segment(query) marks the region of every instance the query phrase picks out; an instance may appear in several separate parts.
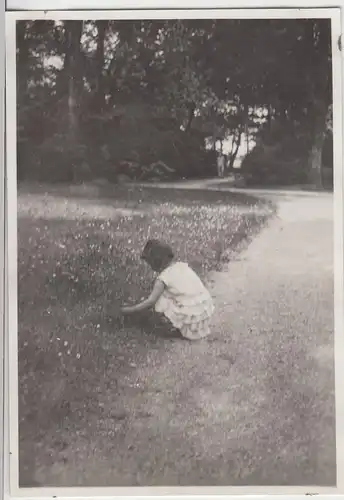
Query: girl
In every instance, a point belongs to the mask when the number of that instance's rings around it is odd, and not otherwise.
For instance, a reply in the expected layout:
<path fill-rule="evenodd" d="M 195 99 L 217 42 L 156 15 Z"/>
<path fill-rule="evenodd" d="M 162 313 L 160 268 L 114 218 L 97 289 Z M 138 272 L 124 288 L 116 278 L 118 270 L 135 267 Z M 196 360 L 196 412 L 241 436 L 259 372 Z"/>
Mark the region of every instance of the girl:
<path fill-rule="evenodd" d="M 214 310 L 212 298 L 200 279 L 187 263 L 176 261 L 172 250 L 169 246 L 157 240 L 149 240 L 145 246 L 141 258 L 148 263 L 153 270 L 159 273 L 150 296 L 142 302 L 133 306 L 126 306 L 121 309 L 123 314 L 129 314 L 145 310 L 154 306 L 156 312 L 162 313 L 184 338 L 191 340 L 196 340 L 206 337 L 210 332 L 210 319 Z"/>

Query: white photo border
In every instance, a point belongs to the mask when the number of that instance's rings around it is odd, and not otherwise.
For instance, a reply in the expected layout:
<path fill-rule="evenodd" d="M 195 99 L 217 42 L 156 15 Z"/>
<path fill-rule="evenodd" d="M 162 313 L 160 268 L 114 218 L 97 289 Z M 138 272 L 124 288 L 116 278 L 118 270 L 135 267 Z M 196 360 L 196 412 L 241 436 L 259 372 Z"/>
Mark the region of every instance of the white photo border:
<path fill-rule="evenodd" d="M 2 318 L 0 328 L 0 492 L 4 493 L 4 439 L 5 435 L 4 424 L 4 414 L 5 410 L 4 399 L 5 369 L 4 363 L 5 349 L 4 341 L 6 328 L 5 327 L 5 247 L 6 243 L 5 234 L 5 39 L 3 38 L 0 43 L 0 176 L 0 224 L 3 229 L 0 252 L 0 317 Z M 0 0 L 0 32 L 5 33 L 5 0 Z"/>
<path fill-rule="evenodd" d="M 344 331 L 343 228 L 343 168 L 342 127 L 343 115 L 342 86 L 342 53 L 338 46 L 343 18 L 343 11 L 340 7 L 324 8 L 289 8 L 279 9 L 225 9 L 161 10 L 55 11 L 22 11 L 6 13 L 6 161 L 7 168 L 6 191 L 6 227 L 7 231 L 6 252 L 7 295 L 5 333 L 5 423 L 4 460 L 4 496 L 16 498 L 88 498 L 141 496 L 158 497 L 167 495 L 171 497 L 182 496 L 191 498 L 205 495 L 210 499 L 220 494 L 233 497 L 270 495 L 289 496 L 320 495 L 324 498 L 331 494 L 344 494 L 344 429 L 339 429 L 339 423 L 344 421 L 344 394 L 336 393 L 337 488 L 330 488 L 310 486 L 306 487 L 146 487 L 124 488 L 19 488 L 18 429 L 18 410 L 17 305 L 17 221 L 16 128 L 16 47 L 15 27 L 17 20 L 44 19 L 106 19 L 151 19 L 196 18 L 277 19 L 282 17 L 291 19 L 322 18 L 331 19 L 332 27 L 333 116 L 334 140 L 334 213 L 335 319 L 335 357 L 336 367 L 335 378 L 336 388 L 339 389 L 344 378 Z M 34 2 L 26 1 L 28 6 Z"/>
<path fill-rule="evenodd" d="M 130 10 L 128 9 L 145 10 L 149 9 L 163 10 L 180 9 L 184 11 L 191 9 L 242 9 L 273 9 L 290 8 L 294 9 L 305 8 L 309 9 L 318 8 L 341 8 L 344 0 L 337 0 L 335 3 L 330 0 L 265 0 L 259 4 L 256 0 L 242 0 L 239 2 L 235 0 L 216 0 L 210 4 L 209 0 L 101 0 L 97 2 L 93 0 L 6 0 L 6 10 L 11 11 L 21 10 L 28 11 L 44 11 L 48 10 L 63 11 L 106 10 Z"/>

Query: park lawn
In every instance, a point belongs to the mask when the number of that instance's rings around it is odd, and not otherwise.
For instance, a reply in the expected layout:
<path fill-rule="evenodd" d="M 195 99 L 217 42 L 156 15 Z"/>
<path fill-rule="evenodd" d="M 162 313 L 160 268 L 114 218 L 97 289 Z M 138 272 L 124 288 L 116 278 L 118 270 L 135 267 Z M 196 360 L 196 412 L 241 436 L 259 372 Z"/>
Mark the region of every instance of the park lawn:
<path fill-rule="evenodd" d="M 140 258 L 140 252 L 149 237 L 161 238 L 170 243 L 180 259 L 186 259 L 206 282 L 211 272 L 232 258 L 267 221 L 274 211 L 272 206 L 245 195 L 223 192 L 129 187 L 116 187 L 92 197 L 85 194 L 70 196 L 65 189 L 20 191 L 18 198 L 18 272 L 19 341 L 20 477 L 22 486 L 36 485 L 35 472 L 41 466 L 48 467 L 60 461 L 67 466 L 70 459 L 68 448 L 74 443 L 86 442 L 90 433 L 96 435 L 99 423 L 112 409 L 101 405 L 101 395 L 110 390 L 115 401 L 117 395 L 130 391 L 125 379 L 139 364 L 144 363 L 150 349 L 166 349 L 175 338 L 164 338 L 162 329 L 150 314 L 124 320 L 118 312 L 122 304 L 140 299 L 150 291 L 154 276 Z M 112 418 L 124 419 L 125 415 L 116 415 Z"/>

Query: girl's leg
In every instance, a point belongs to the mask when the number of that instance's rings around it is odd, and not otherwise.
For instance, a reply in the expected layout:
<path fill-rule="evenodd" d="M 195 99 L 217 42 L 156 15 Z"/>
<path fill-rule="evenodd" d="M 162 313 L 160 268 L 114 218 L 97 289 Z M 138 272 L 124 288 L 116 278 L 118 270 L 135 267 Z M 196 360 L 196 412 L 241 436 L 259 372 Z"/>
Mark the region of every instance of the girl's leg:
<path fill-rule="evenodd" d="M 160 336 L 166 338 L 181 338 L 181 334 L 179 330 L 175 328 L 169 320 L 162 314 L 158 314 L 157 312 L 156 317 L 156 324 L 155 333 Z"/>

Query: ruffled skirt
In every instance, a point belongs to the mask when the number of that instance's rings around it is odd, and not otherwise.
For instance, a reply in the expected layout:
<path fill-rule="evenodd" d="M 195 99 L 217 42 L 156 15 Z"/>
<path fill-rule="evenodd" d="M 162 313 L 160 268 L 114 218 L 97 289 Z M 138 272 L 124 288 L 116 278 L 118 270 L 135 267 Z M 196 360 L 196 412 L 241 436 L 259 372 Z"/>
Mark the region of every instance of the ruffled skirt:
<path fill-rule="evenodd" d="M 170 298 L 163 295 L 156 304 L 155 308 L 156 312 L 161 313 L 166 317 L 175 328 L 179 330 L 182 336 L 190 340 L 197 340 L 205 337 L 210 334 L 210 320 L 214 310 L 214 305 L 210 295 L 205 295 L 201 297 L 185 299 L 183 304 L 180 304 Z"/>

